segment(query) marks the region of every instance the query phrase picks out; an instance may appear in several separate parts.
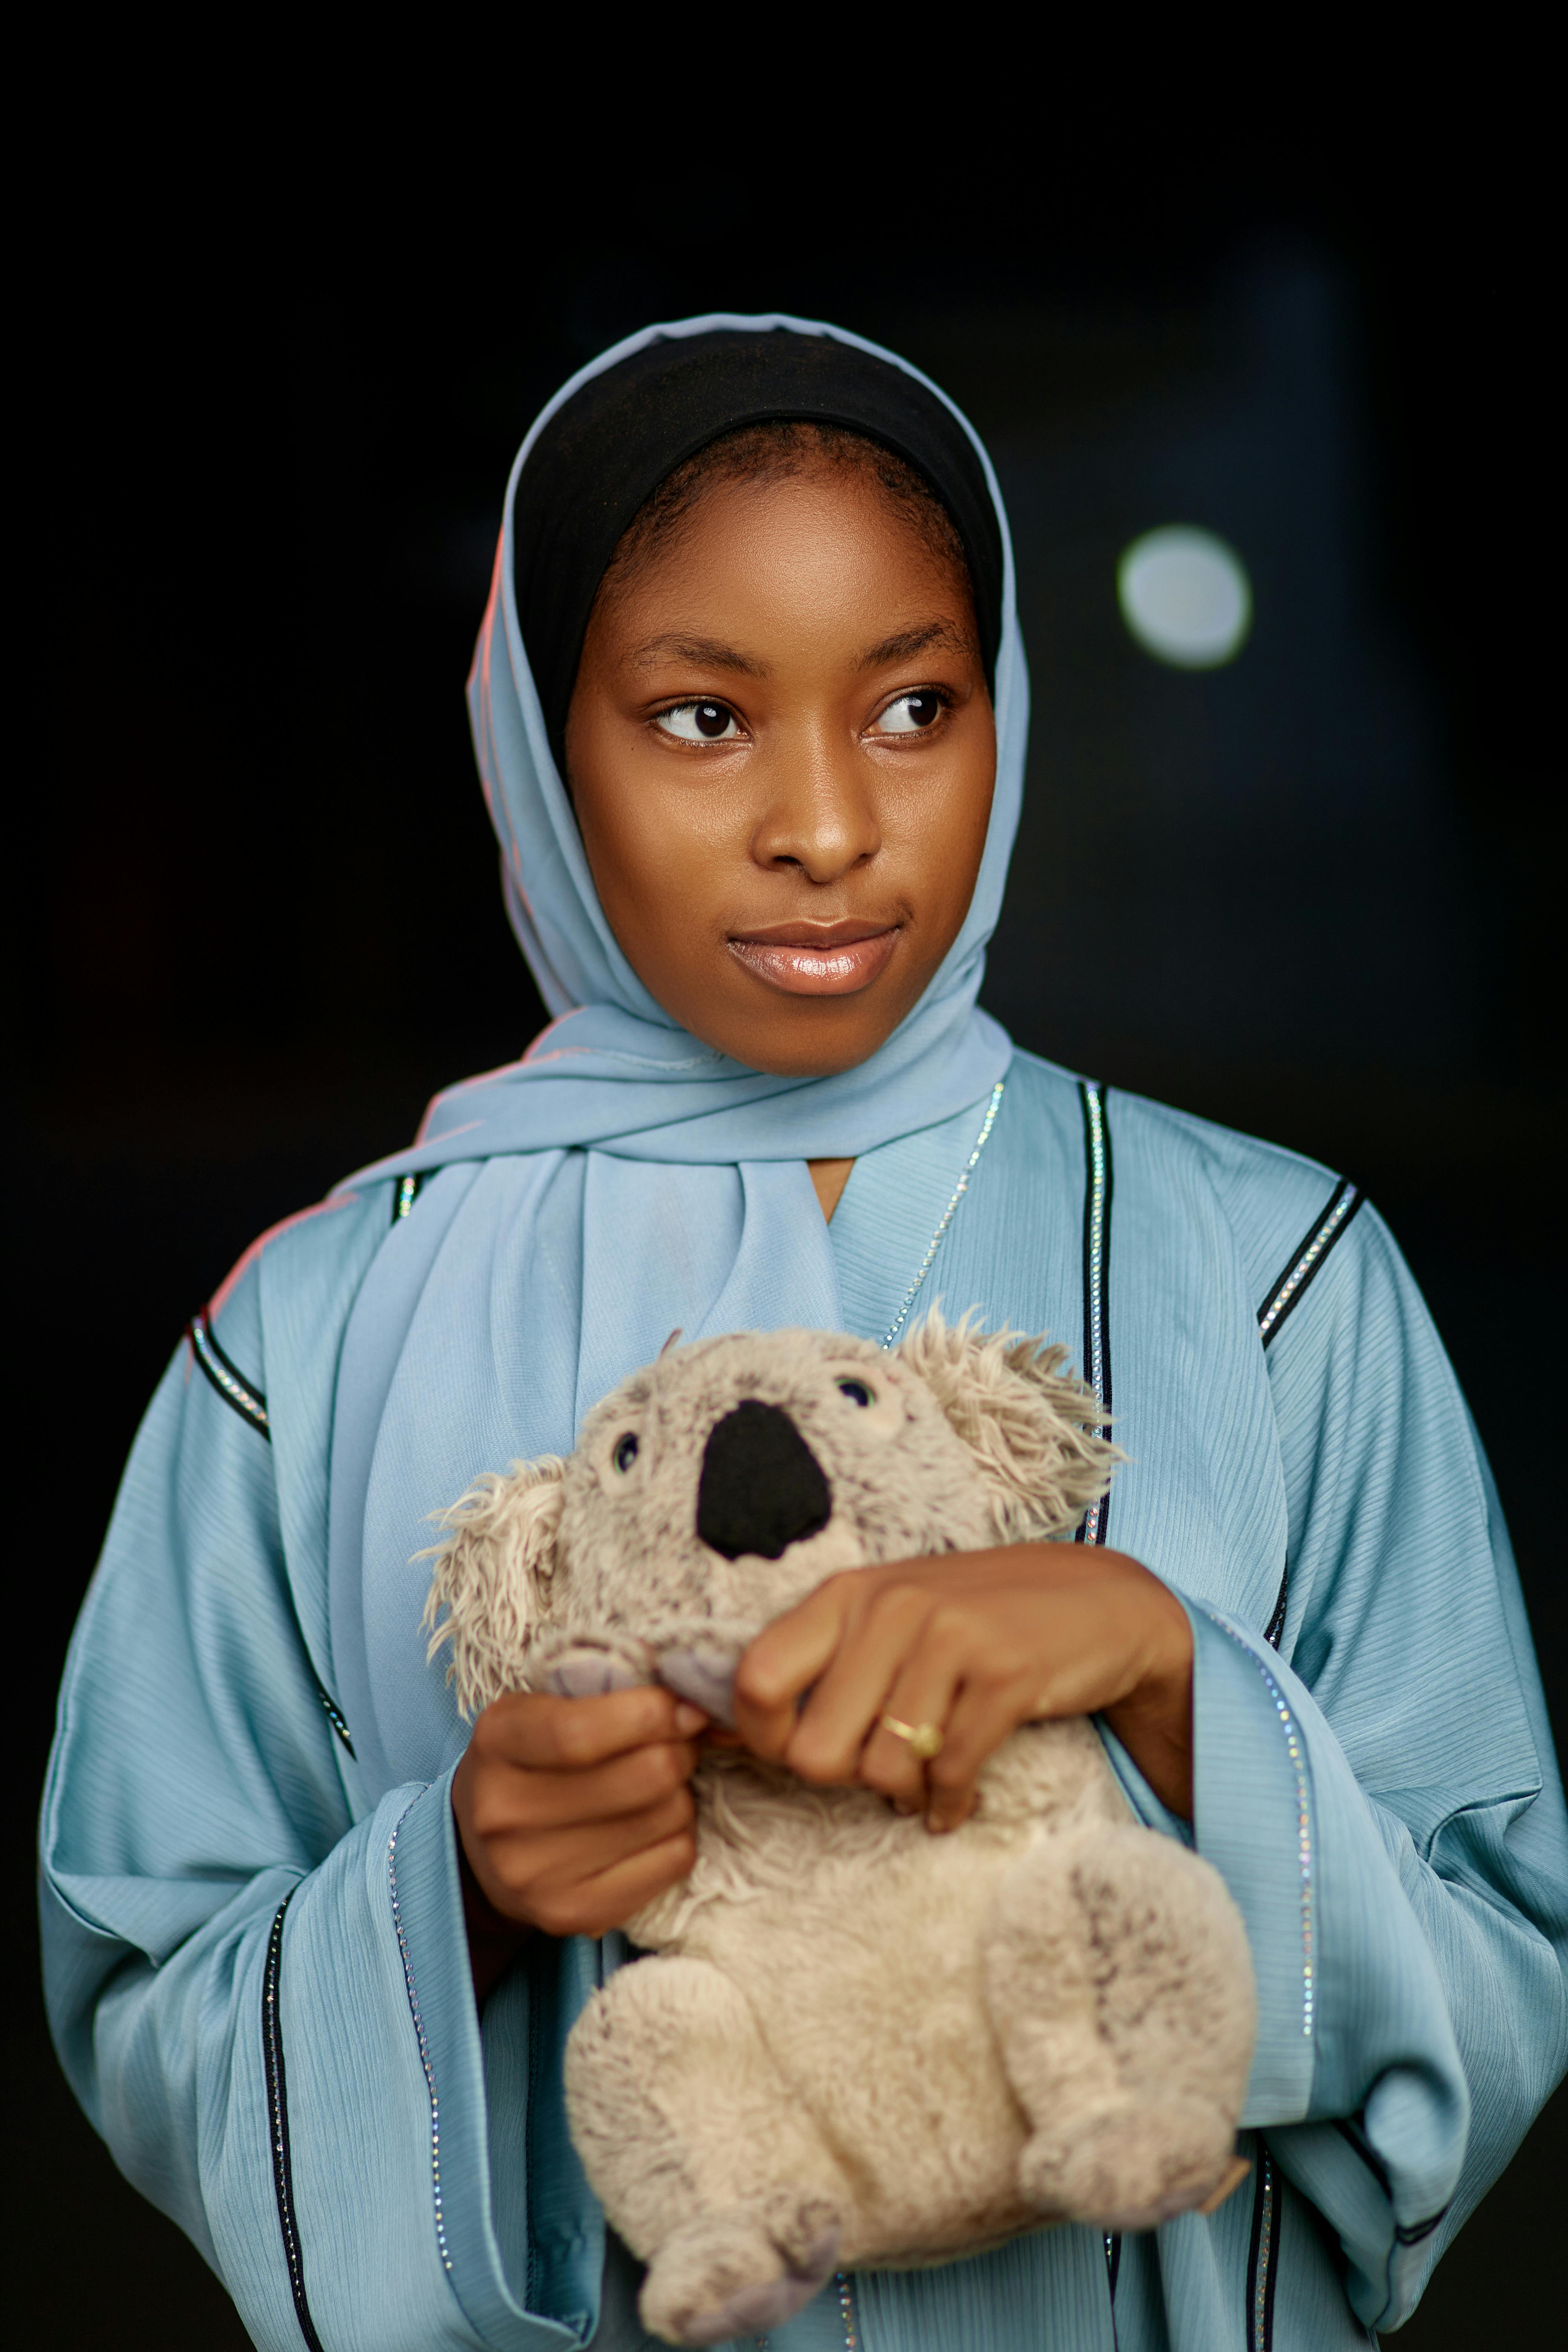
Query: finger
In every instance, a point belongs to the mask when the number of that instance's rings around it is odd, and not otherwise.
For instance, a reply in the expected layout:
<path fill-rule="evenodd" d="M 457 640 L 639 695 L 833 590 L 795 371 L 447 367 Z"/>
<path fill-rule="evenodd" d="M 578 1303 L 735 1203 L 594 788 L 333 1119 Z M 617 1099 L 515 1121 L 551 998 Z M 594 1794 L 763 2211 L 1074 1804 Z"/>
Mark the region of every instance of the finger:
<path fill-rule="evenodd" d="M 920 1645 L 900 1670 L 869 1731 L 859 1762 L 859 1780 L 889 1798 L 900 1811 L 909 1812 L 929 1810 L 931 1759 L 920 1756 L 909 1739 L 886 1728 L 889 1719 L 915 1731 L 932 1726 L 942 1735 L 943 1748 L 961 1685 L 960 1664 L 950 1646 L 945 1653 L 934 1639 Z"/>
<path fill-rule="evenodd" d="M 965 1681 L 956 1692 L 939 1755 L 927 1765 L 927 1827 L 940 1832 L 957 1827 L 973 1811 L 979 1773 L 1002 1742 L 1034 1713 L 1034 1685 L 1013 1679 L 1000 1684 L 992 1676 L 976 1676 Z"/>
<path fill-rule="evenodd" d="M 552 1935 L 599 1936 L 622 1926 L 647 1904 L 689 1874 L 695 1859 L 695 1839 L 689 1831 L 679 1832 L 616 1864 L 589 1879 L 549 1897 L 533 1923 Z"/>
<path fill-rule="evenodd" d="M 811 1780 L 843 1783 L 859 1779 L 862 1754 L 900 1675 L 912 1670 L 926 1682 L 942 1679 L 943 1668 L 933 1654 L 931 1639 L 932 1611 L 930 1594 L 918 1585 L 899 1582 L 874 1592 L 847 1625 L 830 1663 L 810 1693 L 784 1757 L 790 1768 Z"/>
<path fill-rule="evenodd" d="M 565 1698 L 545 1694 L 510 1693 L 494 1701 L 477 1719 L 472 1738 L 481 1750 L 526 1768 L 581 1771 L 637 1747 L 694 1735 L 708 1722 L 701 1711 L 660 1686 L 647 1685 L 584 1698 Z"/>
<path fill-rule="evenodd" d="M 492 1904 L 507 1916 L 539 1927 L 575 1889 L 637 1853 L 692 1832 L 697 1811 L 688 1789 L 678 1791 L 643 1812 L 596 1824 L 593 1830 L 553 1830 L 496 1839 L 482 1850 L 482 1872 L 474 1871 Z M 577 1933 L 567 1928 L 550 1928 L 550 1933 Z"/>
<path fill-rule="evenodd" d="M 853 1575 L 832 1578 L 796 1608 L 773 1622 L 747 1647 L 738 1664 L 734 1685 L 734 1723 L 749 1748 L 769 1760 L 781 1761 L 795 1727 L 798 1699 L 822 1672 L 836 1651 L 852 1600 Z"/>
<path fill-rule="evenodd" d="M 700 1754 L 695 1741 L 673 1741 L 640 1747 L 585 1770 L 558 1772 L 500 1765 L 470 1777 L 468 1793 L 468 1820 L 477 1835 L 487 1840 L 515 1834 L 531 1834 L 553 1828 L 584 1828 L 645 1811 L 689 1780 Z"/>
<path fill-rule="evenodd" d="M 576 1890 L 621 1862 L 677 1836 L 692 1834 L 696 1809 L 689 1790 L 682 1790 L 641 1812 L 592 1826 L 529 1833 L 493 1840 L 484 1851 L 485 1873 L 481 1882 L 491 1901 L 507 1915 L 542 1927 Z M 576 1932 L 552 1927 L 551 1933 Z"/>

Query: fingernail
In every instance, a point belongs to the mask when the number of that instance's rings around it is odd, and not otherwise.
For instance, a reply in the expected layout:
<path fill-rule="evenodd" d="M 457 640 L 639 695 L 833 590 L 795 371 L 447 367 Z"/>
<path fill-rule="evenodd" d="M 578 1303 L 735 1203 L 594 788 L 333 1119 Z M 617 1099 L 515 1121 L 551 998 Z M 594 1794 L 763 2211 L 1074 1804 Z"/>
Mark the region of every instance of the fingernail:
<path fill-rule="evenodd" d="M 936 1835 L 947 1833 L 955 1825 L 950 1818 L 934 1812 L 931 1812 L 926 1815 L 926 1826 L 930 1833 Z"/>
<path fill-rule="evenodd" d="M 706 1726 L 709 1719 L 704 1712 L 689 1702 L 679 1701 L 675 1709 L 675 1723 L 677 1730 L 685 1737 L 692 1735 Z"/>

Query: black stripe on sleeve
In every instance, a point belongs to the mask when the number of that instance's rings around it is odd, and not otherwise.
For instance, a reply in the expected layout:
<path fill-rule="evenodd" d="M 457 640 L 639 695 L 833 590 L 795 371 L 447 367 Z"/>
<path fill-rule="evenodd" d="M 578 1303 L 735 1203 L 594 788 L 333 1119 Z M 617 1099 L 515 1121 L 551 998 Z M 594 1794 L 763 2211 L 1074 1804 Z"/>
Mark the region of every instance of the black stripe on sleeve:
<path fill-rule="evenodd" d="M 303 2340 L 310 2352 L 324 2352 L 310 2314 L 306 2292 L 303 2258 L 294 2207 L 289 2139 L 287 2092 L 280 2007 L 281 1965 L 284 1924 L 292 1889 L 275 1914 L 268 1944 L 264 1971 L 261 2024 L 274 2187 L 291 2294 Z"/>
<path fill-rule="evenodd" d="M 1254 2203 L 1246 2285 L 1245 2341 L 1248 2352 L 1272 2352 L 1279 2230 L 1280 2182 L 1266 2144 L 1258 2141 Z"/>
<path fill-rule="evenodd" d="M 195 1360 L 216 1392 L 242 1420 L 270 1443 L 271 1433 L 266 1394 L 247 1381 L 223 1350 L 211 1328 L 206 1308 L 195 1315 L 186 1329 Z M 318 1696 L 330 1724 L 352 1759 L 355 1753 L 346 1720 L 338 1706 L 312 1667 Z"/>
<path fill-rule="evenodd" d="M 1273 1612 L 1264 1633 L 1265 1640 L 1279 1651 L 1287 1620 L 1289 1595 L 1289 1560 L 1287 1557 L 1282 1571 L 1281 1579 Z"/>
<path fill-rule="evenodd" d="M 222 1349 L 211 1328 L 207 1310 L 204 1307 L 194 1316 L 186 1329 L 195 1360 L 217 1394 L 249 1425 L 270 1443 L 270 1426 L 265 1393 L 246 1380 Z"/>
<path fill-rule="evenodd" d="M 1109 1302 L 1113 1165 L 1107 1089 L 1087 1080 L 1079 1085 L 1084 1122 L 1086 1171 L 1083 1221 L 1083 1297 L 1084 1327 L 1083 1375 L 1106 1419 L 1096 1433 L 1106 1436 L 1112 1401 Z M 1075 1539 L 1101 1546 L 1106 1540 L 1110 1497 L 1108 1493 L 1089 1511 Z"/>
<path fill-rule="evenodd" d="M 1258 1310 L 1257 1319 L 1263 1346 L 1269 1346 L 1359 1210 L 1364 1196 L 1352 1181 L 1342 1178 L 1323 1209 L 1292 1253 Z"/>
<path fill-rule="evenodd" d="M 355 1758 L 355 1751 L 347 1722 L 337 1704 L 323 1684 L 316 1677 L 317 1696 L 332 1729 L 351 1759 Z"/>

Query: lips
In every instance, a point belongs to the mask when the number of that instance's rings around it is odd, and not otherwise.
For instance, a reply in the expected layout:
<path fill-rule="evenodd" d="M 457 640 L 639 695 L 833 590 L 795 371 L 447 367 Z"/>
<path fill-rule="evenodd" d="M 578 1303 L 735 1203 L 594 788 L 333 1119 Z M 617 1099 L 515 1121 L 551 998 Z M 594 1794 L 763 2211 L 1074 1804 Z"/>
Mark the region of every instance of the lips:
<path fill-rule="evenodd" d="M 897 943 L 898 927 L 869 920 L 848 919 L 832 924 L 795 923 L 763 927 L 729 939 L 730 951 L 766 983 L 792 994 L 822 996 L 847 995 L 868 986 L 886 967 Z"/>

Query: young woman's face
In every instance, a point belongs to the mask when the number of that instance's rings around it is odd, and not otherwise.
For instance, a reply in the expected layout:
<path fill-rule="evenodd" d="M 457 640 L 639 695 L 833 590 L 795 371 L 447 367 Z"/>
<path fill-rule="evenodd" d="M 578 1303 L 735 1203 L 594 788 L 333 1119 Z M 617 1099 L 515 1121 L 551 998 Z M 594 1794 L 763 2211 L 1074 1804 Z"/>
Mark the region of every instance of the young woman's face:
<path fill-rule="evenodd" d="M 589 628 L 567 724 L 567 760 L 585 852 L 606 918 L 637 975 L 665 1010 L 697 1037 L 753 1068 L 786 1075 L 835 1073 L 869 1057 L 917 1002 L 960 929 L 972 898 L 986 835 L 996 764 L 994 722 L 966 587 L 858 468 L 827 467 L 773 482 L 714 486 L 670 545 L 599 598 Z"/>

